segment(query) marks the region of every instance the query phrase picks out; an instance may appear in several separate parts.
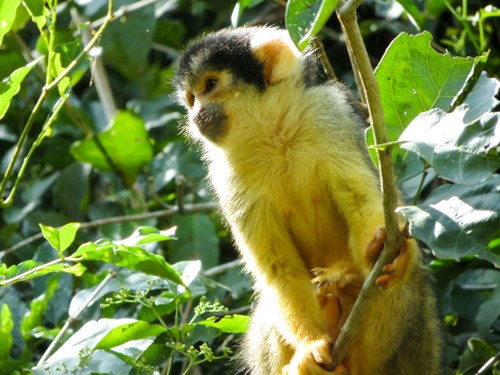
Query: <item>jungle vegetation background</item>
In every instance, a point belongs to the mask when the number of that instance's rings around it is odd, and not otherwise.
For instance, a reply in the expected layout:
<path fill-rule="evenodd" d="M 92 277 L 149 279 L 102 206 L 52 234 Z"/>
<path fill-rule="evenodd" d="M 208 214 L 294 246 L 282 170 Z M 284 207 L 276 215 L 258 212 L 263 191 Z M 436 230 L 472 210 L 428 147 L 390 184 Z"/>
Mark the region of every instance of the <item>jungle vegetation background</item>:
<path fill-rule="evenodd" d="M 216 210 L 195 145 L 189 145 L 179 131 L 185 113 L 174 100 L 171 80 L 176 59 L 186 42 L 202 33 L 239 23 L 284 25 L 285 7 L 271 1 L 173 0 L 73 0 L 1 0 L 0 5 L 0 196 L 0 373 L 73 374 L 232 374 L 236 370 L 229 358 L 247 324 L 252 297 L 250 282 L 241 270 L 232 241 Z M 359 23 L 378 78 L 391 142 L 401 139 L 394 151 L 396 175 L 409 201 L 401 213 L 410 220 L 412 234 L 420 240 L 436 285 L 445 343 L 445 373 L 470 374 L 500 374 L 500 227 L 499 126 L 500 12 L 491 2 L 476 0 L 366 0 L 359 9 Z M 356 90 L 343 36 L 335 15 L 326 20 L 332 2 L 297 0 L 287 14 L 287 25 L 296 40 L 301 40 L 300 30 L 314 23 L 338 78 Z"/>

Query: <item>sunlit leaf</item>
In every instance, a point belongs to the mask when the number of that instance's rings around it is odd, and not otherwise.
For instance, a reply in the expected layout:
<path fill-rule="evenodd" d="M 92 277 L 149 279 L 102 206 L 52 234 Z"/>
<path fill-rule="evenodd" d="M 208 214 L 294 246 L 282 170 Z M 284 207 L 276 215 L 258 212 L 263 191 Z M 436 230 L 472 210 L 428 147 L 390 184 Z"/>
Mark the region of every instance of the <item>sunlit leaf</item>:
<path fill-rule="evenodd" d="M 112 329 L 96 344 L 96 349 L 110 349 L 129 341 L 158 336 L 161 333 L 165 332 L 165 328 L 158 324 L 152 324 L 142 321 L 136 321 L 136 322 L 125 324 Z"/>
<path fill-rule="evenodd" d="M 21 2 L 20 0 L 2 0 L 0 3 L 0 45 L 2 44 L 3 38 L 6 33 L 10 30 L 13 24 L 15 17 L 17 8 Z"/>
<path fill-rule="evenodd" d="M 435 51 L 431 46 L 432 35 L 427 31 L 418 35 L 400 34 L 387 49 L 375 72 L 379 86 L 384 114 L 387 126 L 390 140 L 395 141 L 404 128 L 420 113 L 435 108 L 448 110 L 457 94 L 465 85 L 474 65 L 474 58 L 453 57 L 449 54 L 441 54 Z"/>
<path fill-rule="evenodd" d="M 251 319 L 247 316 L 235 314 L 233 315 L 228 315 L 221 318 L 217 317 L 210 317 L 205 320 L 195 323 L 207 327 L 211 327 L 219 329 L 221 332 L 230 333 L 243 333 L 247 331 L 248 325 L 250 320 Z"/>
<path fill-rule="evenodd" d="M 75 238 L 77 232 L 80 226 L 80 223 L 69 223 L 60 228 L 56 228 L 44 225 L 40 223 L 39 225 L 41 229 L 42 234 L 47 241 L 60 253 L 64 252 L 73 242 Z"/>
<path fill-rule="evenodd" d="M 163 257 L 149 252 L 138 246 L 127 246 L 116 244 L 108 240 L 103 240 L 93 243 L 82 244 L 73 255 L 74 258 L 81 258 L 81 260 L 86 260 L 101 261 L 123 267 L 143 272 L 147 274 L 158 276 L 172 281 L 178 284 L 183 284 L 182 280 L 179 274 L 171 265 L 167 263 Z"/>
<path fill-rule="evenodd" d="M 29 63 L 25 66 L 17 69 L 11 73 L 9 77 L 0 82 L 0 119 L 3 118 L 9 107 L 10 103 L 12 99 L 19 91 L 21 87 L 22 82 L 26 76 L 31 70 L 43 57 L 43 56 Z"/>
<path fill-rule="evenodd" d="M 300 50 L 304 50 L 307 46 L 312 38 L 320 31 L 330 17 L 337 6 L 338 0 L 288 0 L 286 8 L 286 26 L 294 43 L 297 45 Z"/>
<path fill-rule="evenodd" d="M 10 353 L 13 343 L 12 331 L 14 327 L 14 323 L 10 309 L 8 304 L 2 304 L 0 312 L 0 337 L 2 338 L 0 341 L 0 360 L 6 360 L 10 358 Z"/>
<path fill-rule="evenodd" d="M 81 264 L 70 265 L 66 263 L 46 264 L 34 261 L 35 260 L 28 260 L 12 266 L 8 267 L 0 266 L 0 286 L 10 284 L 13 282 L 25 281 L 51 273 L 56 272 L 61 272 L 70 273 L 78 276 L 82 275 L 86 268 Z M 11 280 L 15 278 L 15 281 Z"/>
<path fill-rule="evenodd" d="M 142 244 L 158 242 L 172 239 L 175 234 L 176 227 L 171 228 L 166 230 L 159 230 L 156 228 L 143 226 L 138 228 L 127 238 L 123 240 L 119 241 L 115 241 L 115 243 L 127 246 L 133 246 Z"/>
<path fill-rule="evenodd" d="M 108 130 L 101 133 L 97 136 L 97 140 L 93 139 L 88 139 L 77 142 L 71 147 L 71 151 L 75 158 L 79 161 L 92 164 L 96 168 L 106 171 L 114 170 L 122 174 L 128 184 L 132 184 L 135 181 L 140 170 L 152 160 L 153 152 L 150 139 L 143 122 L 140 118 L 129 112 L 121 111 L 116 116 Z"/>

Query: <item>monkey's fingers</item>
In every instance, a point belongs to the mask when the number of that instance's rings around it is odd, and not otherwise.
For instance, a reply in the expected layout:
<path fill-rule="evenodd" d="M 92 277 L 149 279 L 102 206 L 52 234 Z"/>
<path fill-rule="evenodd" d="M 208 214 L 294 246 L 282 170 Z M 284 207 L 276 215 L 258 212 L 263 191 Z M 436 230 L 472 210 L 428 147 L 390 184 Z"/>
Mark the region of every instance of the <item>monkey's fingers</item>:
<path fill-rule="evenodd" d="M 405 277 L 406 273 L 408 269 L 408 266 L 411 261 L 411 253 L 408 248 L 408 244 L 407 241 L 403 241 L 403 246 L 400 251 L 399 255 L 395 258 L 393 262 L 386 265 L 382 269 L 383 275 L 379 276 L 376 280 L 376 284 L 380 287 L 387 289 L 392 287 L 402 281 Z"/>
<path fill-rule="evenodd" d="M 383 250 L 386 239 L 386 232 L 385 227 L 378 227 L 375 232 L 374 236 L 368 245 L 366 251 L 366 256 L 368 261 L 373 265 L 377 260 L 382 250 Z"/>

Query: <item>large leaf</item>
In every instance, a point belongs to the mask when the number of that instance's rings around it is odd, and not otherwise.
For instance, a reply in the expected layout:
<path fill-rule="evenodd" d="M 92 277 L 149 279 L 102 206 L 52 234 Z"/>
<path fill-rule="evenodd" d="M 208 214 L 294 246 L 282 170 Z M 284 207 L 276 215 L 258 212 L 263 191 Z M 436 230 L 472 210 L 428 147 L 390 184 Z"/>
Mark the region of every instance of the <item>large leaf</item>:
<path fill-rule="evenodd" d="M 4 36 L 11 28 L 15 18 L 17 8 L 21 2 L 20 0 L 2 0 L 0 3 L 0 46 L 2 43 Z"/>
<path fill-rule="evenodd" d="M 312 38 L 320 31 L 332 14 L 338 4 L 338 0 L 289 0 L 286 7 L 286 26 L 294 43 L 297 45 L 300 50 L 304 50 L 307 46 Z"/>
<path fill-rule="evenodd" d="M 430 197 L 421 205 L 404 207 L 398 209 L 410 222 L 410 230 L 411 234 L 428 245 L 439 258 L 450 258 L 456 260 L 473 255 L 493 263 L 496 267 L 500 267 L 500 255 L 491 249 L 491 242 L 500 237 L 500 176 L 496 175 L 490 179 L 474 186 L 458 185 L 446 185 L 436 189 Z"/>
<path fill-rule="evenodd" d="M 137 321 L 116 327 L 109 331 L 96 345 L 96 349 L 110 349 L 126 342 L 156 336 L 166 331 L 165 328 L 160 325 L 150 324 L 143 321 Z"/>
<path fill-rule="evenodd" d="M 430 45 L 432 37 L 430 33 L 426 32 L 418 35 L 401 34 L 391 43 L 378 66 L 375 73 L 379 85 L 384 113 L 390 140 L 395 141 L 403 129 L 420 113 L 435 108 L 448 110 L 457 94 L 464 86 L 474 66 L 474 59 L 470 58 L 453 57 L 449 54 L 439 54 Z"/>
<path fill-rule="evenodd" d="M 130 112 L 122 111 L 117 114 L 109 129 L 99 134 L 97 137 L 98 142 L 92 138 L 77 142 L 71 147 L 71 151 L 77 160 L 92 164 L 93 166 L 102 170 L 109 171 L 115 168 L 122 174 L 129 186 L 135 181 L 140 170 L 152 160 L 153 152 L 149 137 L 142 120 Z M 105 157 L 108 156 L 110 160 Z"/>
<path fill-rule="evenodd" d="M 500 159 L 497 149 L 500 144 L 500 113 L 487 113 L 470 124 L 465 121 L 468 110 L 464 105 L 453 112 L 448 114 L 438 109 L 421 114 L 413 121 L 403 133 L 399 140 L 403 142 L 402 148 L 415 152 L 432 166 L 439 175 L 457 183 L 468 184 L 475 184 L 485 180 L 500 167 Z"/>
<path fill-rule="evenodd" d="M 179 240 L 169 243 L 169 259 L 173 262 L 178 262 L 186 259 L 191 260 L 197 259 L 201 260 L 205 269 L 216 266 L 219 261 L 219 246 L 218 239 L 215 228 L 209 216 L 205 214 L 194 214 L 190 215 L 178 215 L 174 217 L 172 221 L 177 227 L 176 235 Z"/>

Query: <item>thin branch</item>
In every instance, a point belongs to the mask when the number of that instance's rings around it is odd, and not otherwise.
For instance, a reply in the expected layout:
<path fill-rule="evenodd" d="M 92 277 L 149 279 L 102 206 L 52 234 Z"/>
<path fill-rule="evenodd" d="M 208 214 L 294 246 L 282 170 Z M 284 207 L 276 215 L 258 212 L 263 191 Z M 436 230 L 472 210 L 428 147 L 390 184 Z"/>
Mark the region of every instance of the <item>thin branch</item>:
<path fill-rule="evenodd" d="M 384 248 L 371 272 L 367 278 L 351 312 L 346 322 L 342 328 L 340 334 L 331 351 L 334 366 L 341 364 L 357 334 L 363 320 L 365 312 L 376 294 L 380 292 L 375 282 L 376 278 L 381 274 L 382 267 L 395 259 L 402 245 L 403 238 L 400 232 L 398 220 L 395 211 L 398 201 L 398 190 L 394 181 L 390 148 L 377 148 L 381 181 L 381 188 L 383 195 L 384 216 L 387 235 L 387 240 Z M 386 144 L 388 140 L 378 85 L 374 75 L 366 49 L 359 28 L 356 17 L 356 9 L 363 2 L 360 0 L 350 0 L 343 3 L 337 11 L 344 34 L 348 43 L 350 57 L 359 71 L 363 90 L 367 95 L 367 103 L 376 144 Z"/>
<path fill-rule="evenodd" d="M 103 108 L 107 123 L 109 123 L 115 116 L 117 108 L 109 82 L 102 60 L 101 54 L 92 54 L 92 64 L 91 68 L 93 80 L 92 80 L 95 84 L 96 90 Z M 73 22 L 75 23 L 76 29 L 80 29 L 83 24 L 89 24 L 78 12 L 76 8 L 71 8 L 70 12 Z M 84 43 L 86 44 L 90 42 L 92 36 L 89 28 L 87 27 L 82 32 L 82 38 Z"/>
<path fill-rule="evenodd" d="M 142 220 L 170 216 L 179 212 L 179 208 L 177 206 L 173 206 L 164 210 L 124 216 L 110 217 L 89 222 L 80 223 L 80 229 L 97 227 L 108 224 Z M 42 233 L 37 234 L 17 243 L 17 244 L 0 251 L 0 259 L 9 254 L 31 243 L 43 238 Z M 212 202 L 207 203 L 191 204 L 184 204 L 184 213 L 192 213 L 208 211 L 215 209 L 218 206 Z"/>
<path fill-rule="evenodd" d="M 114 17 L 118 18 L 122 17 L 128 14 L 157 3 L 160 0 L 143 0 L 131 4 L 123 6 L 118 9 L 114 12 Z M 92 28 L 96 28 L 100 26 L 106 22 L 106 17 L 104 17 L 99 19 L 92 22 L 91 25 Z"/>

